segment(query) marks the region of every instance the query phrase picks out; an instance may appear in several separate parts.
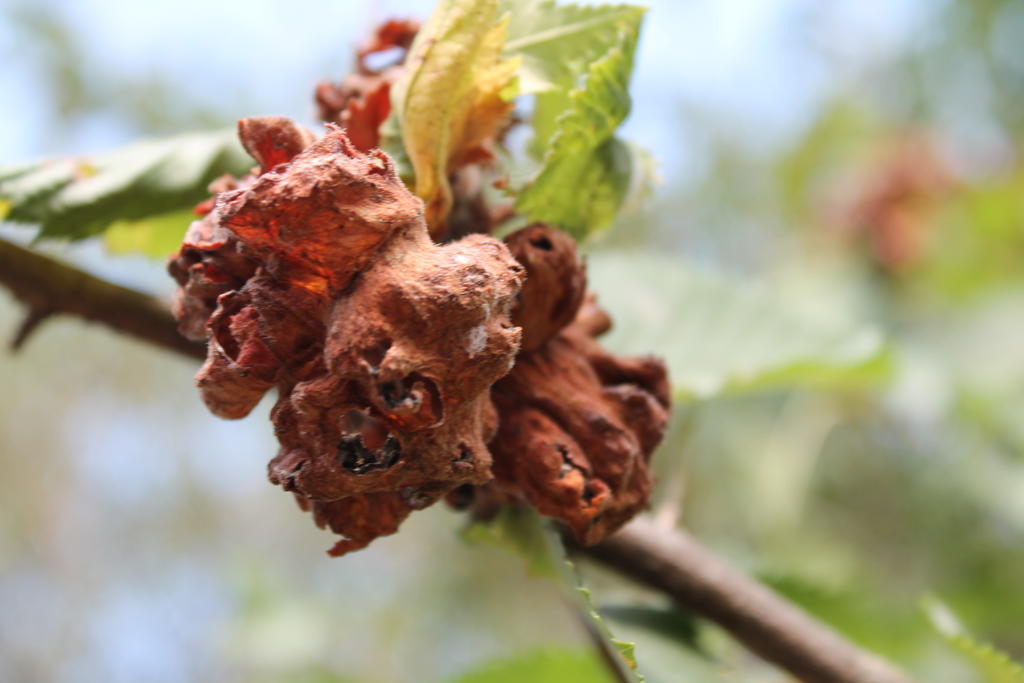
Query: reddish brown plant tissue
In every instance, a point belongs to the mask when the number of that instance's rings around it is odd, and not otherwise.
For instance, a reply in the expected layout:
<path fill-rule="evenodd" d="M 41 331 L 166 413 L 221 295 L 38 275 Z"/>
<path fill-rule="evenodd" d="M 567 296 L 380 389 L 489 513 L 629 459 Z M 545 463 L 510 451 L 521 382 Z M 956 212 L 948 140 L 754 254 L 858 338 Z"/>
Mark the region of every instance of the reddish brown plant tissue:
<path fill-rule="evenodd" d="M 572 239 L 548 226 L 534 225 L 513 234 L 507 241 L 514 256 L 527 267 L 527 278 L 513 319 L 523 327 L 523 349 L 512 372 L 496 383 L 491 393 L 500 417 L 499 432 L 491 444 L 498 487 L 519 495 L 545 515 L 564 521 L 583 544 L 596 543 L 644 508 L 650 494 L 649 458 L 666 429 L 670 397 L 664 364 L 655 358 L 623 359 L 607 354 L 593 338 L 608 329 L 611 323 L 590 297 L 584 304 L 585 277 Z"/>
<path fill-rule="evenodd" d="M 282 450 L 271 464 L 270 479 L 291 491 L 324 523 L 343 536 L 336 553 L 361 547 L 377 536 L 394 531 L 411 510 L 428 506 L 456 486 L 490 479 L 490 456 L 485 445 L 497 423 L 487 394 L 494 381 L 510 370 L 521 335 L 508 316 L 525 271 L 499 241 L 478 234 L 443 246 L 430 241 L 422 217 L 422 204 L 405 189 L 384 153 L 361 154 L 336 128 L 286 162 L 263 164 L 268 154 L 298 151 L 273 141 L 303 139 L 288 120 L 243 121 L 240 130 L 246 149 L 259 150 L 262 173 L 243 187 L 218 194 L 214 209 L 195 225 L 170 269 L 182 286 L 177 309 L 183 333 L 191 334 L 203 323 L 209 338 L 208 357 L 197 378 L 205 402 L 215 414 L 233 419 L 246 415 L 269 389 L 276 386 L 280 397 L 272 415 Z"/>
<path fill-rule="evenodd" d="M 620 359 L 605 353 L 594 339 L 611 324 L 586 293 L 586 277 L 571 237 L 545 225 L 528 226 L 501 242 L 483 234 L 490 222 L 458 240 L 465 227 L 436 244 L 429 235 L 421 204 L 399 180 L 390 158 L 332 125 L 321 139 L 287 119 L 276 117 L 240 121 L 239 136 L 260 167 L 242 179 L 222 178 L 213 185 L 214 200 L 203 204 L 169 270 L 180 285 L 175 310 L 183 335 L 208 341 L 208 356 L 196 379 L 209 410 L 224 418 L 244 418 L 272 387 L 279 395 L 271 416 L 281 448 L 268 467 L 271 481 L 294 493 L 300 505 L 342 538 L 330 552 L 336 556 L 363 547 L 379 536 L 393 533 L 410 513 L 446 497 L 452 502 L 521 501 L 562 522 L 584 543 L 596 543 L 644 507 L 651 489 L 648 461 L 665 428 L 670 400 L 664 366 L 654 359 Z M 376 38 L 381 45 L 408 47 L 409 25 L 396 24 Z"/>
<path fill-rule="evenodd" d="M 315 96 L 320 120 L 335 123 L 345 128 L 352 143 L 364 153 L 377 146 L 380 141 L 379 130 L 391 111 L 390 88 L 397 81 L 402 69 L 401 63 L 419 28 L 419 23 L 412 20 L 391 20 L 379 26 L 371 40 L 358 48 L 355 55 L 356 71 L 339 83 L 324 81 L 317 85 Z M 375 67 L 370 64 L 373 55 L 386 56 L 390 51 L 398 54 L 388 63 Z"/>

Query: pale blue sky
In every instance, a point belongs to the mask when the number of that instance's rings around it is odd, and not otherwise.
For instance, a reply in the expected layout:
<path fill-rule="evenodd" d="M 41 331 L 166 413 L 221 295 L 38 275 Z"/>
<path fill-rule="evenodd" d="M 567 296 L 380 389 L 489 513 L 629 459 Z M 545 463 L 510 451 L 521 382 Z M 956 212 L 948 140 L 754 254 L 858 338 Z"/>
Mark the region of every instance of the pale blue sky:
<path fill-rule="evenodd" d="M 734 129 L 737 136 L 752 144 L 772 146 L 799 132 L 830 85 L 883 58 L 912 35 L 936 4 L 917 0 L 835 0 L 826 4 L 813 0 L 652 0 L 636 65 L 634 111 L 624 130 L 629 136 L 657 152 L 668 185 L 701 169 L 701 132 L 680 126 L 682 108 L 697 108 Z M 156 0 L 140 3 L 111 0 L 54 0 L 43 4 L 63 16 L 88 52 L 81 66 L 87 80 L 100 81 L 112 73 L 130 74 L 141 80 L 154 73 L 171 83 L 184 100 L 218 106 L 227 115 L 285 114 L 301 119 L 311 118 L 311 86 L 320 78 L 345 73 L 353 45 L 375 21 L 392 16 L 423 16 L 433 4 L 428 0 L 383 0 L 375 3 L 311 0 L 257 3 L 239 0 Z M 40 46 L 25 45 L 7 22 L 0 27 L 0 78 L 5 94 L 0 111 L 0 164 L 39 156 L 94 151 L 133 139 L 137 132 L 102 114 L 81 123 L 67 135 L 54 135 L 46 129 L 52 104 L 32 61 Z"/>

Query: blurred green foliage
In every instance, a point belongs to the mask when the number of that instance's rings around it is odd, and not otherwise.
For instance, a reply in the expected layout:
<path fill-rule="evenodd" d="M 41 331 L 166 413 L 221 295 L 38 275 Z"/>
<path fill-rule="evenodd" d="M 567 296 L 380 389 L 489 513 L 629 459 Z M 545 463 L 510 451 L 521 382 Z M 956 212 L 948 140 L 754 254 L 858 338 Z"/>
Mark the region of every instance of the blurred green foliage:
<path fill-rule="evenodd" d="M 616 680 L 609 675 L 604 664 L 589 651 L 538 651 L 519 656 L 490 662 L 476 670 L 453 679 L 451 683 L 520 683 L 527 681 L 534 683 L 612 683 Z"/>
<path fill-rule="evenodd" d="M 856 641 L 898 661 L 920 680 L 952 683 L 997 680 L 1004 669 L 983 642 L 1016 661 L 1024 659 L 1024 174 L 1024 9 L 1011 0 L 959 0 L 932 7 L 919 31 L 886 53 L 826 54 L 829 88 L 812 116 L 787 137 L 768 146 L 701 103 L 680 103 L 679 126 L 700 132 L 704 164 L 589 248 L 594 287 L 619 324 L 608 343 L 627 352 L 655 352 L 669 359 L 679 392 L 675 424 L 654 462 L 660 478 L 653 513 L 681 521 L 711 546 Z M 0 399 L 3 431 L 0 536 L 1 587 L 17 629 L 0 619 L 0 653 L 18 680 L 56 673 L 60 656 L 100 680 L 109 674 L 92 635 L 120 589 L 136 589 L 147 619 L 157 610 L 170 622 L 179 603 L 160 601 L 170 569 L 201 562 L 200 581 L 190 576 L 178 651 L 213 664 L 165 670 L 171 678 L 329 681 L 598 679 L 588 641 L 550 581 L 530 577 L 498 550 L 453 540 L 461 519 L 438 508 L 414 517 L 401 533 L 341 564 L 309 560 L 323 540 L 260 479 L 272 439 L 256 418 L 227 432 L 203 414 L 189 390 L 191 367 L 69 320 L 42 331 L 20 359 L 0 359 L 9 389 Z M 782 680 L 718 630 L 655 596 L 585 563 L 580 569 L 615 634 L 636 644 L 636 658 L 648 681 Z M 67 127 L 111 106 L 147 134 L 210 124 L 203 105 L 150 106 L 167 97 L 117 98 L 82 81 L 73 66 L 83 49 L 52 16 L 28 13 L 18 19 L 35 37 L 36 61 Z M 143 248 L 159 256 L 174 240 L 165 224 L 113 227 L 107 240 L 115 251 Z M 922 597 L 933 593 L 964 623 L 951 639 L 919 608 Z M 892 240 L 915 247 L 898 263 L 881 246 Z M 830 10 L 822 2 L 801 19 L 810 27 Z M 2 311 L 13 329 L 16 314 L 5 298 Z M 912 144 L 930 151 L 906 161 Z"/>
<path fill-rule="evenodd" d="M 46 160 L 37 163 L 0 168 L 0 197 L 5 203 L 4 220 L 39 225 L 39 238 L 80 239 L 100 234 L 119 224 L 114 244 L 131 238 L 142 252 L 163 258 L 169 254 L 162 247 L 190 221 L 180 222 L 181 213 L 210 195 L 206 187 L 214 179 L 226 174 L 241 176 L 252 166 L 252 160 L 243 150 L 234 129 L 189 133 L 153 140 L 144 140 L 113 151 L 72 159 Z M 129 238 L 123 235 L 125 229 L 134 229 L 139 233 Z M 168 214 L 179 223 L 167 221 Z"/>
<path fill-rule="evenodd" d="M 988 643 L 980 642 L 965 630 L 956 617 L 948 607 L 934 597 L 928 596 L 922 600 L 922 608 L 934 628 L 965 656 L 970 660 L 978 672 L 990 683 L 1024 683 L 1024 667 L 1014 661 L 1005 653 Z"/>

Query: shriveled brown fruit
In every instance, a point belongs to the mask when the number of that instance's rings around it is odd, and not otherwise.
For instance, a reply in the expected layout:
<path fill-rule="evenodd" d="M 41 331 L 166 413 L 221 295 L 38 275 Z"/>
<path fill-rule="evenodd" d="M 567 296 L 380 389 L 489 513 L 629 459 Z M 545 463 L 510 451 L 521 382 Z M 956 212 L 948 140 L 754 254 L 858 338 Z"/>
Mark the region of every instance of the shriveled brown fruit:
<path fill-rule="evenodd" d="M 571 237 L 542 223 L 526 227 L 502 242 L 478 233 L 439 245 L 430 238 L 420 202 L 401 182 L 390 159 L 382 151 L 361 152 L 336 125 L 319 139 L 286 118 L 270 117 L 240 121 L 239 137 L 260 166 L 242 179 L 218 179 L 213 203 L 204 203 L 169 269 L 180 284 L 176 309 L 183 334 L 208 338 L 208 356 L 196 379 L 209 410 L 225 418 L 245 417 L 272 387 L 280 395 L 271 415 L 281 448 L 269 466 L 269 479 L 292 493 L 318 524 L 342 536 L 330 554 L 341 555 L 395 531 L 411 512 L 443 499 L 462 504 L 471 498 L 476 512 L 518 499 L 565 523 L 583 543 L 597 543 L 644 507 L 650 495 L 649 456 L 665 433 L 670 395 L 664 365 L 652 358 L 622 359 L 605 352 L 595 339 L 611 325 L 586 289 L 585 269 Z"/>
<path fill-rule="evenodd" d="M 241 119 L 238 124 L 238 135 L 245 149 L 261 166 L 260 172 L 264 173 L 279 165 L 290 161 L 314 142 L 317 138 L 311 131 L 295 123 L 286 117 L 274 116 Z"/>
<path fill-rule="evenodd" d="M 221 179 L 211 187 L 219 189 L 212 209 L 191 227 L 182 248 L 168 266 L 181 285 L 175 309 L 183 332 L 197 338 L 201 330 L 209 339 L 207 360 L 196 377 L 205 403 L 215 414 L 228 418 L 243 418 L 282 377 L 291 377 L 314 357 L 323 334 L 323 310 L 330 301 L 309 287 L 310 279 L 303 275 L 296 281 L 268 276 L 260 253 L 226 225 L 227 216 L 244 203 L 259 183 L 300 153 L 313 138 L 312 133 L 281 116 L 239 121 L 239 134 L 243 145 L 259 163 L 261 167 L 241 180 Z"/>
<path fill-rule="evenodd" d="M 180 286 L 174 304 L 174 313 L 179 322 L 179 331 L 188 339 L 201 340 L 206 338 L 205 324 L 215 309 L 219 295 L 240 288 L 255 272 L 258 262 L 241 253 L 238 241 L 234 234 L 220 226 L 220 216 L 214 213 L 217 196 L 249 187 L 259 174 L 288 161 L 314 141 L 315 135 L 283 116 L 242 119 L 238 125 L 239 137 L 244 147 L 261 166 L 239 180 L 227 174 L 213 181 L 208 188 L 214 197 L 197 205 L 194 211 L 200 218 L 189 227 L 179 251 L 170 260 L 167 269 Z"/>
<path fill-rule="evenodd" d="M 335 128 L 286 165 L 266 171 L 247 189 L 220 194 L 217 204 L 220 224 L 235 235 L 243 246 L 244 252 L 260 262 L 269 275 L 277 279 L 292 281 L 330 298 L 349 284 L 356 275 L 364 270 L 385 241 L 419 221 L 419 202 L 401 184 L 388 157 L 379 151 L 364 155 L 353 147 L 343 132 Z"/>
<path fill-rule="evenodd" d="M 357 67 L 360 73 L 373 73 L 381 71 L 371 67 L 367 59 L 372 55 L 380 53 L 397 48 L 404 50 L 408 50 L 420 28 L 420 21 L 413 19 L 389 19 L 378 25 L 371 39 L 360 45 L 356 52 Z"/>
<path fill-rule="evenodd" d="M 605 352 L 591 335 L 607 330 L 607 319 L 591 301 L 583 308 L 585 277 L 571 238 L 548 226 L 532 225 L 507 238 L 514 256 L 527 267 L 528 276 L 513 318 L 523 326 L 524 348 L 512 372 L 495 384 L 491 394 L 499 415 L 499 430 L 491 444 L 497 485 L 522 497 L 544 515 L 563 521 L 583 544 L 596 543 L 625 523 L 647 504 L 652 486 L 648 463 L 667 426 L 670 400 L 665 364 L 654 358 L 622 359 Z"/>
<path fill-rule="evenodd" d="M 330 302 L 318 292 L 309 290 L 301 284 L 272 278 L 261 268 L 241 289 L 228 292 L 219 297 L 218 306 L 207 323 L 209 338 L 207 359 L 196 378 L 204 401 L 213 414 L 230 419 L 245 417 L 271 388 L 278 384 L 293 382 L 319 369 L 324 329 L 323 318 Z"/>
<path fill-rule="evenodd" d="M 362 549 L 378 537 L 395 533 L 413 509 L 398 492 L 381 492 L 350 496 L 331 502 L 312 501 L 296 493 L 296 498 L 301 508 L 311 513 L 317 526 L 328 529 L 341 537 L 327 553 L 332 556 L 337 557 L 352 551 Z"/>
<path fill-rule="evenodd" d="M 485 444 L 495 428 L 488 392 L 492 383 L 510 370 L 521 333 L 510 321 L 509 309 L 519 288 L 523 270 L 498 241 L 477 234 L 441 247 L 429 241 L 422 225 L 409 235 L 395 238 L 352 288 L 335 302 L 324 350 L 325 373 L 296 385 L 276 409 L 274 417 L 283 451 L 271 464 L 271 479 L 316 500 L 333 500 L 356 492 L 401 491 L 415 507 L 431 502 L 462 483 L 482 483 L 490 479 L 490 457 Z"/>
<path fill-rule="evenodd" d="M 378 27 L 370 41 L 360 46 L 355 53 L 357 70 L 338 83 L 324 81 L 318 84 L 314 93 L 320 120 L 337 124 L 345 129 L 352 143 L 357 149 L 366 152 L 380 144 L 380 128 L 391 112 L 390 88 L 396 81 L 401 72 L 401 65 L 407 51 L 419 29 L 419 22 L 412 20 L 389 20 Z M 393 50 L 399 53 L 391 63 L 376 68 L 370 65 L 371 55 L 388 52 Z"/>
<path fill-rule="evenodd" d="M 380 75 L 352 74 L 339 84 L 323 82 L 316 87 L 315 96 L 321 120 L 336 123 L 346 129 L 353 144 L 362 151 L 368 151 L 380 145 L 380 128 L 391 112 L 390 89 L 400 72 L 398 67 L 393 67 Z"/>
<path fill-rule="evenodd" d="M 381 152 L 361 153 L 337 127 L 304 149 L 305 134 L 285 119 L 245 120 L 239 127 L 246 147 L 260 160 L 261 173 L 242 187 L 222 192 L 201 224 L 249 262 L 253 270 L 220 293 L 204 327 L 209 338 L 208 357 L 196 380 L 211 411 L 229 419 L 246 415 L 270 388 L 277 386 L 280 396 L 271 416 L 282 448 L 270 466 L 270 480 L 294 492 L 319 523 L 344 536 L 331 553 L 340 554 L 367 544 L 376 536 L 394 532 L 410 511 L 427 507 L 461 484 L 482 484 L 491 478 L 488 442 L 497 428 L 489 393 L 492 383 L 512 368 L 521 333 L 509 317 L 525 271 L 500 241 L 478 234 L 441 246 L 430 240 L 422 215 L 422 204 L 402 185 L 389 158 Z M 183 286 L 180 310 L 193 318 L 208 310 L 209 300 Z"/>
<path fill-rule="evenodd" d="M 178 330 L 184 337 L 197 341 L 204 340 L 207 336 L 205 324 L 215 309 L 219 295 L 239 288 L 255 271 L 257 264 L 239 253 L 236 238 L 221 231 L 219 235 L 214 218 L 208 213 L 202 218 L 192 223 L 185 235 L 183 243 L 168 265 L 169 272 L 179 285 L 173 305 L 173 312 L 179 323 Z"/>
<path fill-rule="evenodd" d="M 533 224 L 517 231 L 505 239 L 514 256 L 527 270 L 529 282 L 522 288 L 513 318 L 523 329 L 522 353 L 529 352 L 542 346 L 559 331 L 573 321 L 582 303 L 586 287 L 586 275 L 584 266 L 578 257 L 575 242 L 568 234 L 543 224 Z"/>

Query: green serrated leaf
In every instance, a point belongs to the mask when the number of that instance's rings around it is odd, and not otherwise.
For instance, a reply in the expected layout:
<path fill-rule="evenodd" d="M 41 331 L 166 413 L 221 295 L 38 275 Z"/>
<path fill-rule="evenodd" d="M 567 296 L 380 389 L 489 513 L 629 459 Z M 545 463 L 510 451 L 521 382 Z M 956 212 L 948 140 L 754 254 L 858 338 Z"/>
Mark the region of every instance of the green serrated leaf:
<path fill-rule="evenodd" d="M 40 224 L 39 237 L 80 239 L 103 232 L 117 221 L 136 221 L 189 208 L 208 195 L 206 188 L 211 180 L 226 173 L 242 175 L 254 164 L 238 142 L 234 129 L 185 134 L 163 139 L 143 141 L 112 151 L 82 158 L 47 161 L 0 170 L 0 200 L 10 203 L 6 221 Z"/>
<path fill-rule="evenodd" d="M 600 612 L 605 619 L 617 625 L 628 625 L 643 629 L 647 632 L 656 633 L 680 645 L 699 651 L 697 619 L 691 614 L 675 607 L 654 607 L 634 605 L 601 605 Z"/>
<path fill-rule="evenodd" d="M 934 629 L 948 642 L 970 661 L 986 683 L 1024 683 L 1024 667 L 1010 658 L 1007 654 L 990 644 L 978 640 L 966 631 L 950 608 L 935 597 L 928 596 L 921 601 L 921 607 Z"/>
<path fill-rule="evenodd" d="M 625 145 L 614 138 L 615 131 L 629 113 L 631 102 L 628 90 L 642 12 L 636 12 L 631 21 L 617 22 L 614 43 L 603 55 L 586 63 L 586 68 L 578 82 L 561 83 L 565 89 L 544 93 L 537 98 L 534 114 L 535 130 L 534 151 L 543 151 L 542 167 L 536 176 L 519 192 L 516 208 L 531 219 L 553 224 L 580 238 L 611 225 L 626 195 L 632 174 L 632 157 Z"/>
<path fill-rule="evenodd" d="M 880 333 L 873 328 L 848 322 L 827 322 L 800 313 L 773 294 L 708 273 L 702 273 L 677 260 L 651 253 L 619 252 L 591 254 L 588 265 L 592 287 L 616 324 L 606 339 L 608 347 L 625 354 L 655 353 L 666 358 L 676 391 L 684 396 L 702 398 L 765 387 L 804 384 L 843 385 L 874 381 L 884 376 L 888 365 Z"/>
<path fill-rule="evenodd" d="M 540 220 L 561 227 L 578 239 L 610 225 L 627 197 L 633 178 L 633 157 L 628 146 L 614 136 L 599 147 L 589 156 L 565 156 L 550 163 L 527 190 L 521 195 L 519 207 L 532 220 Z M 558 187 L 562 187 L 560 195 L 553 194 Z M 576 188 L 572 193 L 567 190 L 570 184 Z M 575 201 L 567 201 L 568 197 L 573 197 Z"/>
<path fill-rule="evenodd" d="M 637 671 L 637 661 L 635 651 L 636 643 L 622 640 L 615 638 L 607 623 L 602 617 L 593 602 L 590 590 L 583 585 L 575 566 L 570 560 L 565 559 L 564 564 L 570 578 L 574 581 L 577 593 L 581 600 L 581 604 L 591 621 L 591 627 L 598 637 L 602 638 L 612 645 L 629 668 L 629 673 L 635 681 L 643 682 L 646 678 Z"/>
<path fill-rule="evenodd" d="M 499 546 L 518 554 L 526 561 L 532 574 L 554 580 L 565 591 L 569 600 L 587 619 L 587 627 L 595 637 L 619 652 L 628 668 L 621 666 L 621 674 L 636 681 L 644 681 L 643 676 L 636 673 L 635 644 L 623 641 L 617 641 L 591 601 L 589 590 L 583 586 L 572 562 L 567 559 L 558 534 L 535 510 L 524 506 L 506 505 L 491 520 L 474 522 L 462 532 L 466 541 L 486 543 Z"/>
<path fill-rule="evenodd" d="M 609 641 L 614 645 L 621 656 L 626 661 L 630 668 L 635 670 L 637 667 L 635 652 L 636 643 L 619 640 L 613 638 Z"/>
<path fill-rule="evenodd" d="M 602 618 L 613 628 L 619 642 L 637 642 L 642 649 L 642 668 L 647 678 L 653 681 L 715 681 L 727 679 L 721 675 L 720 663 L 704 643 L 705 638 L 697 618 L 674 605 L 668 604 L 661 607 L 633 605 L 601 605 L 599 610 Z"/>

